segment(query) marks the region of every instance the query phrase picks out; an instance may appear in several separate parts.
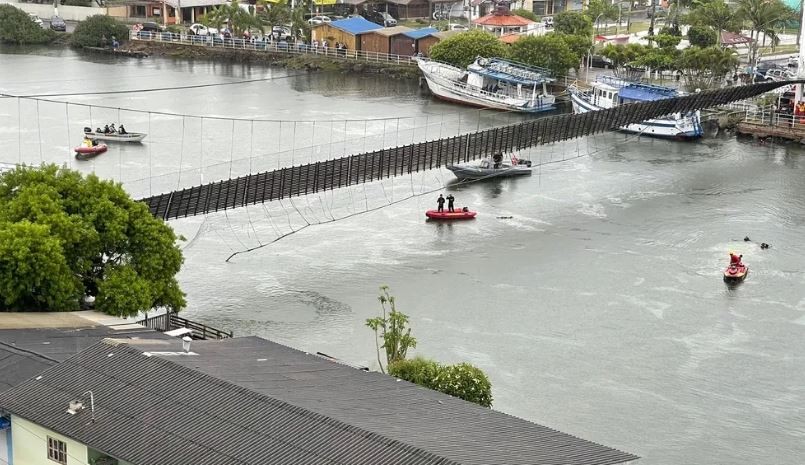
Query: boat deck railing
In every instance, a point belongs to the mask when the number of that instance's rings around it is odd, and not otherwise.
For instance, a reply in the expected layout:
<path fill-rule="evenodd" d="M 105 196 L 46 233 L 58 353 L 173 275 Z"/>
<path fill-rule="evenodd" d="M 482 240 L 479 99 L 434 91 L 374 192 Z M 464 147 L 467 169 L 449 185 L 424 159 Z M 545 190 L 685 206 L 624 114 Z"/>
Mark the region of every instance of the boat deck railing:
<path fill-rule="evenodd" d="M 532 102 L 532 98 L 525 98 L 498 92 L 492 92 L 479 88 L 471 86 L 463 82 L 450 79 L 435 72 L 436 76 L 441 79 L 435 79 L 439 85 L 459 88 L 465 92 L 504 102 L 507 100 L 516 99 L 523 100 L 527 102 Z M 548 106 L 555 103 L 555 96 L 549 95 L 538 94 L 533 101 L 539 106 Z"/>
<path fill-rule="evenodd" d="M 130 31 L 130 40 L 214 48 L 236 50 L 245 50 L 292 55 L 315 55 L 333 58 L 358 61 L 387 63 L 405 66 L 417 66 L 416 62 L 412 56 L 390 54 L 357 50 L 338 50 L 332 47 L 314 47 L 309 44 L 301 43 L 292 43 L 281 41 L 268 41 L 261 39 L 248 40 L 235 38 L 223 39 L 215 36 L 178 34 L 167 32 L 156 33 L 144 31 Z"/>

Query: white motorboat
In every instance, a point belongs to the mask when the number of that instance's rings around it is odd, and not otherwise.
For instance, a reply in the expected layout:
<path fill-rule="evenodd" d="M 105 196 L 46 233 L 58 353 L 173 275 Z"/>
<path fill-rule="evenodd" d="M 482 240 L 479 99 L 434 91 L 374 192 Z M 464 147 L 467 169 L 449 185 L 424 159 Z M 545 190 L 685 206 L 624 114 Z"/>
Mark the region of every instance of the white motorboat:
<path fill-rule="evenodd" d="M 148 135 L 144 133 L 129 133 L 121 134 L 117 132 L 113 133 L 105 133 L 89 132 L 85 130 L 85 135 L 90 139 L 102 141 L 121 142 L 140 142 Z"/>
<path fill-rule="evenodd" d="M 652 101 L 682 96 L 676 89 L 630 81 L 610 76 L 601 76 L 587 89 L 582 89 L 575 85 L 569 87 L 574 113 L 583 113 L 612 108 L 626 103 Z M 684 114 L 678 113 L 623 126 L 622 131 L 657 137 L 690 139 L 702 137 L 703 133 L 699 111 Z"/>
<path fill-rule="evenodd" d="M 493 161 L 489 159 L 483 159 L 476 165 L 465 164 L 463 165 L 449 165 L 445 167 L 451 171 L 460 179 L 470 179 L 474 180 L 497 177 L 509 177 L 526 176 L 531 175 L 532 170 L 530 161 L 513 158 L 512 163 L 498 162 L 497 164 Z"/>
<path fill-rule="evenodd" d="M 479 58 L 465 70 L 451 65 L 420 57 L 416 59 L 430 89 L 435 96 L 444 100 L 485 108 L 531 113 L 553 110 L 555 106 L 555 97 L 547 92 L 547 83 L 554 81 L 547 70 L 509 61 L 499 58 Z"/>

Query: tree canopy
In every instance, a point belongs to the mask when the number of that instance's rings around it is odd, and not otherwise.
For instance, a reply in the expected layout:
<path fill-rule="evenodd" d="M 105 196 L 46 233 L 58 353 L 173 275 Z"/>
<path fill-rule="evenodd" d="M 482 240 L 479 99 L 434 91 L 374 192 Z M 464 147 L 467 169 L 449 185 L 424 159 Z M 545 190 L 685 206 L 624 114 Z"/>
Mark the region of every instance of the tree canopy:
<path fill-rule="evenodd" d="M 773 44 L 779 43 L 779 38 L 776 31 L 777 27 L 781 26 L 790 19 L 795 18 L 793 11 L 784 3 L 780 0 L 737 0 L 737 6 L 736 15 L 748 24 L 750 32 L 750 38 L 754 40 L 750 44 L 750 63 L 754 64 L 757 60 L 760 33 L 771 39 Z"/>
<path fill-rule="evenodd" d="M 9 4 L 0 4 L 0 43 L 23 45 L 30 44 L 44 44 L 52 41 L 56 38 L 56 33 L 49 29 L 44 29 L 34 22 L 27 13 Z"/>
<path fill-rule="evenodd" d="M 528 65 L 537 66 L 549 69 L 554 76 L 564 76 L 568 70 L 579 66 L 581 57 L 572 50 L 562 34 L 548 34 L 543 36 L 530 36 L 522 37 L 511 45 L 509 56 L 514 60 Z"/>
<path fill-rule="evenodd" d="M 586 37 L 591 37 L 593 32 L 592 20 L 584 14 L 572 11 L 564 11 L 554 16 L 554 31 L 558 33 L 573 35 L 578 35 Z"/>
<path fill-rule="evenodd" d="M 688 29 L 687 36 L 691 46 L 702 47 L 708 47 L 717 45 L 717 41 L 716 32 L 710 26 L 700 26 L 692 26 Z"/>
<path fill-rule="evenodd" d="M 104 15 L 94 15 L 79 23 L 76 27 L 70 39 L 72 45 L 80 47 L 98 47 L 106 44 L 103 42 L 110 43 L 113 37 L 117 38 L 120 42 L 128 39 L 128 27 L 114 18 Z"/>
<path fill-rule="evenodd" d="M 214 8 L 205 15 L 204 20 L 206 25 L 219 29 L 225 24 L 228 26 L 232 34 L 239 37 L 243 32 L 253 28 L 262 30 L 262 24 L 260 20 L 244 9 L 240 7 L 238 0 L 232 0 L 231 3 L 222 4 Z"/>
<path fill-rule="evenodd" d="M 118 184 L 48 164 L 40 168 L 20 167 L 0 174 L 0 311 L 67 311 L 79 309 L 84 296 L 95 297 L 95 308 L 106 313 L 119 316 L 132 316 L 155 307 L 165 307 L 178 311 L 185 306 L 184 296 L 175 278 L 183 261 L 181 252 L 176 245 L 176 237 L 171 228 L 151 215 L 145 204 L 132 200 Z"/>
<path fill-rule="evenodd" d="M 451 37 L 439 42 L 430 49 L 430 57 L 435 60 L 445 62 L 461 68 L 464 68 L 472 63 L 479 56 L 488 58 L 493 57 L 505 57 L 507 54 L 507 47 L 493 35 L 481 30 L 471 30 Z"/>
<path fill-rule="evenodd" d="M 685 85 L 688 90 L 703 89 L 718 87 L 727 75 L 734 73 L 740 61 L 734 49 L 729 48 L 725 49 L 715 46 L 705 48 L 697 47 L 690 47 L 684 50 L 678 60 L 677 67 L 684 72 Z"/>

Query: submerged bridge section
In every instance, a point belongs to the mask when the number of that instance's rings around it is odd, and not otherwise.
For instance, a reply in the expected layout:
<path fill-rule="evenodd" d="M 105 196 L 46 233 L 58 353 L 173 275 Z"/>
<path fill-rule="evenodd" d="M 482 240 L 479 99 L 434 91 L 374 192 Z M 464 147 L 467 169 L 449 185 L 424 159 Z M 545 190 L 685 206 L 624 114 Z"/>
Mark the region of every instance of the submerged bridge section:
<path fill-rule="evenodd" d="M 207 184 L 142 199 L 156 217 L 166 220 L 208 213 L 365 183 L 485 157 L 498 152 L 510 152 L 613 130 L 625 125 L 674 113 L 705 109 L 752 97 L 786 85 L 805 81 L 784 81 L 763 83 L 702 92 L 677 98 L 623 105 L 610 109 L 579 114 L 558 115 L 437 140 L 411 144 L 330 160 L 279 169 Z"/>

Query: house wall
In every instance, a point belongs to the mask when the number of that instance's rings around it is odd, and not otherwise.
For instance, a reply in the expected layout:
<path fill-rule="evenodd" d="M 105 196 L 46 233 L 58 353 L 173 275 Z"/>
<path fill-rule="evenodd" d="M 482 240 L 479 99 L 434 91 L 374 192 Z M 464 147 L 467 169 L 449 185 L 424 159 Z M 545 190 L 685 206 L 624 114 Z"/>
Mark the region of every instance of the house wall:
<path fill-rule="evenodd" d="M 0 430 L 0 464 L 4 464 L 13 465 L 11 458 L 12 457 L 10 452 L 11 442 L 10 430 L 12 429 L 8 428 L 4 430 Z"/>
<path fill-rule="evenodd" d="M 348 50 L 360 50 L 360 42 L 356 36 L 339 29 L 331 26 L 328 24 L 324 24 L 314 28 L 312 31 L 312 40 L 317 40 L 320 44 L 323 40 L 327 40 L 329 48 L 334 48 L 336 42 L 340 42 L 346 44 Z"/>
<path fill-rule="evenodd" d="M 437 37 L 431 36 L 427 36 L 417 41 L 417 51 L 425 56 L 429 56 L 431 47 L 437 44 L 441 40 Z"/>
<path fill-rule="evenodd" d="M 14 464 L 21 465 L 56 465 L 47 456 L 47 436 L 67 443 L 68 465 L 87 465 L 87 447 L 82 444 L 12 414 L 11 419 L 11 430 L 13 435 L 12 450 Z"/>
<path fill-rule="evenodd" d="M 401 34 L 399 35 L 391 36 L 391 42 L 390 53 L 395 55 L 408 56 L 412 56 L 415 52 L 415 41 L 411 38 Z"/>
<path fill-rule="evenodd" d="M 390 49 L 389 43 L 391 39 L 387 36 L 373 32 L 359 35 L 361 45 L 360 50 L 370 52 L 375 52 L 388 54 Z"/>

